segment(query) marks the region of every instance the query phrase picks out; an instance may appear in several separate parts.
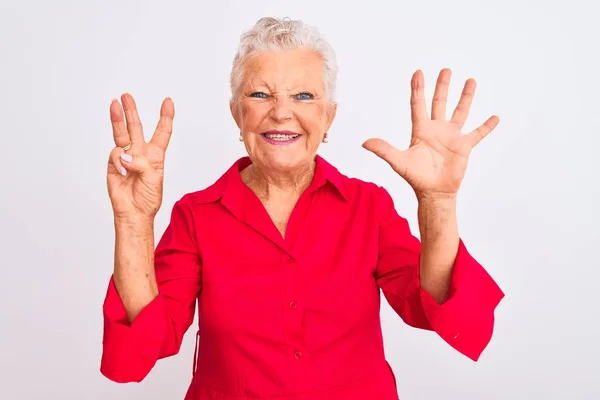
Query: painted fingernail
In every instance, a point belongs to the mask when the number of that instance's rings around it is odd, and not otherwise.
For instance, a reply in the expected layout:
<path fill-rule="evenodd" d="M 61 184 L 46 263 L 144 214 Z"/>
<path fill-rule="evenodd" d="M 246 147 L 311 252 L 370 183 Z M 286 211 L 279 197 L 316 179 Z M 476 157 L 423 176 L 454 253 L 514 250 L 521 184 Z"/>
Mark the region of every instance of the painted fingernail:
<path fill-rule="evenodd" d="M 127 174 L 127 173 L 126 169 L 122 166 L 120 168 L 120 173 L 124 176 L 128 175 Z"/>
<path fill-rule="evenodd" d="M 132 156 L 129 154 L 123 152 L 122 154 L 121 152 L 121 159 L 125 161 L 126 162 L 131 162 L 132 160 Z"/>

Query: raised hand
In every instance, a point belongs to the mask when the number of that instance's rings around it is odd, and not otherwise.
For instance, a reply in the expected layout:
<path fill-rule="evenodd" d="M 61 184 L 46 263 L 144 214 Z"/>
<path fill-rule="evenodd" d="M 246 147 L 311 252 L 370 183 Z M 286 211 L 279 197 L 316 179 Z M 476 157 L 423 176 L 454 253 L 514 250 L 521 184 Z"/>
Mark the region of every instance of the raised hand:
<path fill-rule="evenodd" d="M 460 100 L 450 120 L 446 120 L 446 106 L 451 74 L 450 69 L 443 69 L 439 74 L 432 103 L 431 119 L 428 114 L 424 92 L 424 77 L 420 70 L 414 73 L 411 82 L 411 102 L 412 135 L 409 148 L 401 151 L 382 139 L 369 139 L 362 146 L 386 161 L 394 170 L 408 182 L 418 196 L 455 196 L 465 175 L 470 151 L 498 125 L 499 118 L 493 115 L 483 124 L 468 134 L 463 134 L 462 129 L 468 116 L 477 84 L 472 78 L 466 81 Z"/>
<path fill-rule="evenodd" d="M 155 131 L 150 141 L 146 143 L 135 102 L 131 95 L 125 93 L 121 98 L 122 105 L 115 99 L 110 106 L 110 111 L 114 140 L 116 147 L 111 151 L 107 171 L 107 180 L 108 190 L 114 213 L 115 218 L 134 221 L 141 218 L 153 219 L 160 207 L 162 202 L 164 167 L 165 154 L 171 137 L 174 114 L 174 106 L 172 101 L 168 98 L 163 101 L 160 112 L 160 117 Z"/>

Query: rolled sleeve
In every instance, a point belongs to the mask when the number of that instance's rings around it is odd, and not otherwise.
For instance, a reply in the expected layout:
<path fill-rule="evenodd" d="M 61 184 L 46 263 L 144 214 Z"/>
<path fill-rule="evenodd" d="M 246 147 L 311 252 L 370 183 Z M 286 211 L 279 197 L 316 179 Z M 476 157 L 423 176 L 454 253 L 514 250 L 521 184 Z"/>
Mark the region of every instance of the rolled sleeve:
<path fill-rule="evenodd" d="M 116 289 L 113 279 L 111 278 L 103 308 L 104 319 L 103 352 L 101 362 L 101 373 L 115 382 L 141 382 L 150 371 L 158 359 L 161 347 L 165 337 L 164 326 L 165 328 L 164 317 L 166 312 L 164 300 L 160 294 L 146 306 L 130 324 L 124 307 Z"/>
<path fill-rule="evenodd" d="M 420 286 L 420 263 L 421 243 L 410 231 L 408 222 L 396 213 L 391 196 L 382 188 L 379 201 L 380 227 L 378 264 L 376 271 L 376 280 L 391 307 L 409 325 L 421 329 L 432 330 L 455 349 L 476 362 L 491 340 L 494 328 L 495 309 L 504 296 L 503 292 L 483 267 L 470 255 L 461 238 L 452 272 L 448 299 L 441 305 L 427 292 Z"/>
<path fill-rule="evenodd" d="M 439 305 L 432 296 L 420 287 L 419 268 L 416 268 L 416 274 L 415 284 L 418 288 L 419 297 L 425 314 L 433 330 L 444 340 L 458 351 L 476 362 L 489 343 L 493 334 L 496 308 L 504 296 L 501 289 L 487 272 L 468 252 L 462 240 L 460 240 L 452 274 L 448 300 Z"/>
<path fill-rule="evenodd" d="M 103 340 L 103 350 L 100 369 L 103 375 L 115 382 L 140 382 L 146 377 L 158 360 L 178 353 L 185 333 L 193 321 L 196 302 L 202 288 L 202 272 L 200 256 L 195 238 L 195 224 L 191 208 L 185 197 L 173 206 L 170 222 L 155 250 L 154 265 L 159 294 L 130 323 L 120 296 L 111 277 L 103 306 L 104 325 Z"/>

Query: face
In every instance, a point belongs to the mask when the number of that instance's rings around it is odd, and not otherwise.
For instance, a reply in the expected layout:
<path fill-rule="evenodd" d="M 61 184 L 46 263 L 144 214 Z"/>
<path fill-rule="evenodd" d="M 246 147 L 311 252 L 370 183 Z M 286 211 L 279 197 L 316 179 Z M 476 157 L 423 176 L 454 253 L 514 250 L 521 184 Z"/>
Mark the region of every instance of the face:
<path fill-rule="evenodd" d="M 275 172 L 289 172 L 312 164 L 318 148 L 335 117 L 336 106 L 327 99 L 324 78 L 324 62 L 318 54 L 309 50 L 287 51 L 262 53 L 247 60 L 244 66 L 244 78 L 239 92 L 231 105 L 232 114 L 242 134 L 247 152 L 252 160 L 258 167 Z"/>

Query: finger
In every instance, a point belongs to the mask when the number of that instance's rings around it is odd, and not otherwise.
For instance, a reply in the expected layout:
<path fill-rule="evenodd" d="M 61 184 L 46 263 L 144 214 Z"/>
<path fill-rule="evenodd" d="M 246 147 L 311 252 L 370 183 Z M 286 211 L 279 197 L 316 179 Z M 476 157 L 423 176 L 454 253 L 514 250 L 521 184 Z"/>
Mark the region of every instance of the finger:
<path fill-rule="evenodd" d="M 470 144 L 471 148 L 475 147 L 479 142 L 495 129 L 499 122 L 499 116 L 493 115 L 483 124 L 468 134 L 467 133 L 466 137 Z"/>
<path fill-rule="evenodd" d="M 471 107 L 472 102 L 475 94 L 476 86 L 476 81 L 471 78 L 466 81 L 459 101 L 456 108 L 453 113 L 451 121 L 458 124 L 462 127 L 465 123 L 468 117 Z"/>
<path fill-rule="evenodd" d="M 398 173 L 404 177 L 406 170 L 406 166 L 404 160 L 404 152 L 396 148 L 386 141 L 378 138 L 372 138 L 363 143 L 363 148 L 370 151 L 385 161 Z"/>
<path fill-rule="evenodd" d="M 127 93 L 122 95 L 121 100 L 123 105 L 126 121 L 126 125 L 133 148 L 140 148 L 144 143 L 144 138 L 143 131 L 136 104 L 134 98 L 129 94 Z"/>
<path fill-rule="evenodd" d="M 431 118 L 434 120 L 446 120 L 446 113 L 448 90 L 451 78 L 451 70 L 445 67 L 440 73 L 437 80 L 434 95 L 432 102 L 432 111 Z"/>
<path fill-rule="evenodd" d="M 114 142 L 117 147 L 124 147 L 130 143 L 130 138 L 125 123 L 125 119 L 123 109 L 121 105 L 117 99 L 113 99 L 110 106 L 110 116 L 113 134 Z"/>
<path fill-rule="evenodd" d="M 119 154 L 120 161 L 122 166 L 129 172 L 133 172 L 142 175 L 149 175 L 152 171 L 150 164 L 146 157 L 140 154 L 136 155 L 129 154 L 122 151 Z"/>
<path fill-rule="evenodd" d="M 411 109 L 411 118 L 413 123 L 418 121 L 427 120 L 428 116 L 425 98 L 424 89 L 424 78 L 423 74 L 421 70 L 417 70 L 413 75 L 411 81 L 411 97 L 410 101 Z"/>
<path fill-rule="evenodd" d="M 127 174 L 127 171 L 123 165 L 122 165 L 120 156 L 123 151 L 121 147 L 116 147 L 111 152 L 109 158 L 109 164 L 114 168 L 115 172 L 116 172 L 124 176 L 128 175 Z"/>
<path fill-rule="evenodd" d="M 168 146 L 172 134 L 174 114 L 175 116 L 174 104 L 170 98 L 166 98 L 163 102 L 161 107 L 160 114 L 160 118 L 157 125 L 156 129 L 150 142 L 165 150 Z"/>

